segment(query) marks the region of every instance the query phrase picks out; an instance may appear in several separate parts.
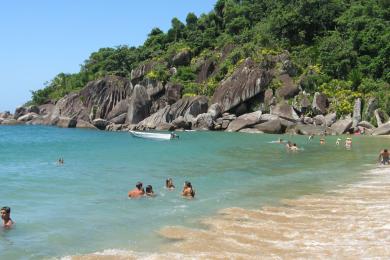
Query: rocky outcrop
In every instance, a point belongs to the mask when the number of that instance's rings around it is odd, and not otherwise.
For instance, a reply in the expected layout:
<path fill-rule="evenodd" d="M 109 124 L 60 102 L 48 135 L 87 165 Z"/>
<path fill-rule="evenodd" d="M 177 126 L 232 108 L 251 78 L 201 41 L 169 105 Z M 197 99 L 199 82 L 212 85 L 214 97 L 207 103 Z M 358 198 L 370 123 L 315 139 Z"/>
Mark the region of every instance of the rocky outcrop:
<path fill-rule="evenodd" d="M 170 121 L 174 120 L 180 116 L 184 116 L 184 118 L 188 121 L 192 121 L 190 120 L 196 118 L 197 115 L 204 113 L 206 113 L 208 108 L 208 98 L 204 96 L 196 96 L 194 97 L 185 97 L 181 99 L 177 102 L 171 106 L 171 108 L 169 112 L 169 117 Z"/>
<path fill-rule="evenodd" d="M 131 83 L 134 85 L 138 84 L 153 68 L 153 67 L 157 65 L 158 63 L 154 61 L 147 61 L 143 63 L 136 68 L 131 71 Z"/>
<path fill-rule="evenodd" d="M 355 101 L 354 105 L 353 114 L 352 121 L 353 119 L 352 128 L 355 128 L 361 120 L 362 119 L 361 114 L 361 99 L 359 98 L 358 97 Z"/>
<path fill-rule="evenodd" d="M 116 117 L 109 120 L 111 123 L 118 124 L 124 124 L 126 121 L 127 117 L 127 113 L 123 113 L 123 114 L 116 116 Z"/>
<path fill-rule="evenodd" d="M 238 131 L 241 133 L 256 134 L 261 134 L 265 133 L 255 128 L 245 128 Z"/>
<path fill-rule="evenodd" d="M 212 104 L 208 109 L 207 114 L 208 112 L 211 116 L 213 120 L 215 120 L 220 116 L 222 112 L 222 108 L 220 104 L 216 103 L 214 104 Z"/>
<path fill-rule="evenodd" d="M 149 113 L 151 105 L 151 101 L 149 95 L 148 95 L 145 87 L 141 85 L 135 85 L 134 90 L 129 102 L 127 114 L 127 121 L 125 122 L 132 124 L 136 124 L 143 120 L 144 119 L 149 116 Z"/>
<path fill-rule="evenodd" d="M 329 103 L 328 99 L 326 95 L 322 93 L 316 92 L 314 96 L 312 105 L 312 109 L 315 114 L 326 114 L 326 111 L 329 105 Z"/>
<path fill-rule="evenodd" d="M 267 108 L 271 106 L 271 105 L 275 105 L 274 100 L 275 102 L 273 95 L 273 90 L 271 89 L 267 89 L 264 93 L 264 104 L 265 108 Z"/>
<path fill-rule="evenodd" d="M 127 113 L 129 105 L 129 101 L 128 99 L 124 99 L 122 100 L 116 104 L 113 108 L 108 114 L 106 118 L 108 120 L 112 122 L 112 119 L 117 117 L 118 116 L 124 114 L 122 113 Z M 94 119 L 93 117 L 92 120 Z"/>
<path fill-rule="evenodd" d="M 331 135 L 338 134 L 334 130 L 325 126 L 306 125 L 304 124 L 298 124 L 292 127 L 297 134 L 306 135 Z"/>
<path fill-rule="evenodd" d="M 30 112 L 22 116 L 18 117 L 18 119 L 17 120 L 21 122 L 26 122 L 38 117 L 38 114 L 37 114 L 33 112 Z"/>
<path fill-rule="evenodd" d="M 299 120 L 299 116 L 296 113 L 293 107 L 283 102 L 284 103 L 280 103 L 275 106 L 272 106 L 271 109 L 270 113 L 278 116 L 285 119 L 295 121 Z"/>
<path fill-rule="evenodd" d="M 190 64 L 191 58 L 191 54 L 189 50 L 185 50 L 178 52 L 172 59 L 172 65 L 175 66 L 186 66 Z"/>
<path fill-rule="evenodd" d="M 77 120 L 74 118 L 72 118 L 60 116 L 55 121 L 55 125 L 59 127 L 66 128 L 72 128 L 76 127 L 77 124 Z"/>
<path fill-rule="evenodd" d="M 326 120 L 324 116 L 322 115 L 318 115 L 314 117 L 313 118 L 313 124 L 319 126 L 325 126 L 326 124 Z"/>
<path fill-rule="evenodd" d="M 336 113 L 330 113 L 326 115 L 325 118 L 325 122 L 327 127 L 329 127 L 336 122 L 337 118 L 337 117 Z"/>
<path fill-rule="evenodd" d="M 194 121 L 192 127 L 193 129 L 204 130 L 211 130 L 213 127 L 213 119 L 211 115 L 212 114 L 206 113 L 201 113 L 203 114 L 199 114 Z"/>
<path fill-rule="evenodd" d="M 105 130 L 106 126 L 110 124 L 110 122 L 106 120 L 99 118 L 98 119 L 94 119 L 92 123 L 95 127 L 101 130 Z"/>
<path fill-rule="evenodd" d="M 252 60 L 248 58 L 239 67 L 232 75 L 225 80 L 221 82 L 218 88 L 216 89 L 212 98 L 212 103 L 218 103 L 223 107 L 223 112 L 228 111 L 233 108 L 246 101 L 258 94 L 264 91 L 266 87 L 272 79 L 272 74 L 270 71 L 264 70 L 255 64 Z"/>
<path fill-rule="evenodd" d="M 137 124 L 136 128 L 140 130 L 150 129 L 154 129 L 159 125 L 161 124 L 170 122 L 169 118 L 169 114 L 168 114 L 171 108 L 170 106 L 166 106 L 155 113 L 146 118 Z"/>
<path fill-rule="evenodd" d="M 72 118 L 74 117 L 87 121 L 89 120 L 87 109 L 83 104 L 81 100 L 80 95 L 77 93 L 71 93 L 62 98 L 57 102 L 55 107 L 51 115 L 51 120 L 55 120 L 60 117 Z"/>
<path fill-rule="evenodd" d="M 16 108 L 16 109 L 14 113 L 14 119 L 18 119 L 21 116 L 25 115 L 27 112 L 27 108 L 25 107 L 20 107 Z"/>
<path fill-rule="evenodd" d="M 338 134 L 342 134 L 344 133 L 351 128 L 352 124 L 352 118 L 350 117 L 348 117 L 344 119 L 341 119 L 335 122 L 331 127 L 331 129 L 335 131 Z"/>
<path fill-rule="evenodd" d="M 375 97 L 371 97 L 367 102 L 367 106 L 366 104 L 363 116 L 363 119 L 367 120 L 371 119 L 374 115 L 374 111 L 378 108 L 378 101 Z"/>
<path fill-rule="evenodd" d="M 373 130 L 372 135 L 385 135 L 390 134 L 390 122 L 383 124 L 377 128 Z"/>
<path fill-rule="evenodd" d="M 90 123 L 86 121 L 80 119 L 78 120 L 77 120 L 76 124 L 76 128 L 83 128 L 96 129 L 96 127 Z"/>
<path fill-rule="evenodd" d="M 260 122 L 261 118 L 261 111 L 256 111 L 256 112 L 245 114 L 232 121 L 227 128 L 226 131 L 230 132 L 234 132 L 238 131 L 243 128 L 254 125 Z"/>
<path fill-rule="evenodd" d="M 168 104 L 171 105 L 177 102 L 182 97 L 183 87 L 182 85 L 173 83 L 167 83 L 165 87 L 165 96 Z"/>
<path fill-rule="evenodd" d="M 379 109 L 377 109 L 374 111 L 375 119 L 376 117 L 377 126 L 380 127 L 386 119 L 386 116 L 384 112 Z"/>
<path fill-rule="evenodd" d="M 196 82 L 201 83 L 205 82 L 210 75 L 215 71 L 217 65 L 215 61 L 211 59 L 209 59 L 205 61 L 200 65 L 198 70 Z"/>
<path fill-rule="evenodd" d="M 368 129 L 374 129 L 375 127 L 370 123 L 366 121 L 362 121 L 357 124 L 358 127 L 362 127 Z"/>

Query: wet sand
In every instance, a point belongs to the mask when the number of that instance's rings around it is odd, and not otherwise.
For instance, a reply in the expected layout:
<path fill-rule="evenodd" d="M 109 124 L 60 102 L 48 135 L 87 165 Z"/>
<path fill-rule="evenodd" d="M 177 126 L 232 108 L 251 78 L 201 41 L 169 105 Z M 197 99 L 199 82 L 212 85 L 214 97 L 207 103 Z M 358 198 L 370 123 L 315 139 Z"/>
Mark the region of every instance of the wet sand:
<path fill-rule="evenodd" d="M 357 183 L 348 185 L 322 195 L 307 195 L 298 199 L 282 201 L 281 206 L 265 207 L 258 210 L 250 210 L 239 208 L 230 208 L 222 210 L 214 217 L 200 220 L 205 225 L 205 229 L 194 229 L 182 227 L 165 227 L 157 233 L 171 242 L 161 248 L 160 252 L 152 253 L 140 253 L 121 250 L 106 250 L 102 252 L 87 255 L 70 257 L 74 259 L 220 259 L 310 259 L 317 258 L 348 259 L 367 258 L 390 259 L 390 167 L 382 167 L 363 173 L 363 180 Z"/>

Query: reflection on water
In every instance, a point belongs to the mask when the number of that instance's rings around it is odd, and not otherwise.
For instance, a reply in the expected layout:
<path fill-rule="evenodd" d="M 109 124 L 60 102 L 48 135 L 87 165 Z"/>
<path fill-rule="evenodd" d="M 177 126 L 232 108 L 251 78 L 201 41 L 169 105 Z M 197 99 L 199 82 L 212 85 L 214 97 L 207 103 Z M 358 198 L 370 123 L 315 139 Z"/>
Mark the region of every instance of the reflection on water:
<path fill-rule="evenodd" d="M 169 241 L 158 253 L 139 253 L 117 250 L 107 250 L 103 252 L 88 255 L 71 257 L 75 259 L 130 259 L 134 258 L 155 259 L 221 259 L 232 258 L 236 259 L 271 258 L 336 258 L 345 259 L 368 258 L 390 258 L 390 252 L 390 185 L 390 168 L 379 168 L 365 173 L 361 182 L 349 185 L 323 195 L 309 195 L 293 200 L 284 200 L 281 206 L 275 207 L 264 207 L 258 210 L 250 210 L 239 208 L 230 208 L 220 211 L 216 217 L 200 220 L 207 228 L 197 229 L 181 227 L 165 227 L 158 233 Z"/>

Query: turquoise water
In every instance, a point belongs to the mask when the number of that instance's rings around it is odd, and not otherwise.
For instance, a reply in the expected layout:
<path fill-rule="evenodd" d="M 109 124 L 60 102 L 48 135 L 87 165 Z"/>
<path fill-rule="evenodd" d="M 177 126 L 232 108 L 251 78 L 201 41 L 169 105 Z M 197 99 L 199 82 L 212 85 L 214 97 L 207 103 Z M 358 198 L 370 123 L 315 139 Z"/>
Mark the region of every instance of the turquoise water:
<path fill-rule="evenodd" d="M 160 228 L 169 225 L 197 226 L 200 218 L 215 214 L 220 209 L 234 206 L 253 208 L 279 203 L 281 199 L 298 197 L 302 195 L 320 193 L 336 188 L 341 185 L 359 180 L 361 172 L 373 167 L 379 150 L 389 143 L 390 139 L 369 137 L 353 137 L 353 149 L 348 151 L 335 145 L 336 137 L 327 137 L 325 145 L 320 146 L 318 136 L 310 142 L 303 136 L 281 136 L 291 139 L 305 150 L 295 153 L 286 151 L 283 145 L 268 143 L 281 137 L 274 135 L 256 135 L 236 133 L 200 132 L 179 132 L 180 139 L 171 141 L 156 141 L 134 138 L 127 133 L 117 133 L 78 129 L 65 129 L 37 126 L 1 126 L 0 131 L 0 206 L 6 205 L 12 207 L 12 217 L 17 224 L 10 230 L 0 230 L 0 259 L 37 259 L 89 253 L 111 248 L 144 251 L 156 251 L 161 244 L 170 243 L 156 234 Z M 157 198 L 132 200 L 127 198 L 127 192 L 132 189 L 137 181 L 153 185 Z M 196 200 L 182 199 L 179 194 L 184 180 L 191 181 L 196 191 Z M 164 182 L 167 177 L 173 178 L 177 188 L 171 192 L 164 189 Z M 59 157 L 64 157 L 65 164 L 60 166 L 55 163 Z"/>

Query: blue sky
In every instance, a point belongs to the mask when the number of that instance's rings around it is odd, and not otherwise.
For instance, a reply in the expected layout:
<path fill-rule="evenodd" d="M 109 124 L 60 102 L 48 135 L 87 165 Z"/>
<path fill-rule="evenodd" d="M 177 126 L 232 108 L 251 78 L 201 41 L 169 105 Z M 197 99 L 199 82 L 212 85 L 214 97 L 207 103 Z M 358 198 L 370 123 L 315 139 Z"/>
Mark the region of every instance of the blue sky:
<path fill-rule="evenodd" d="M 169 29 L 172 17 L 176 17 L 185 23 L 185 17 L 189 12 L 193 12 L 197 15 L 211 11 L 217 0 L 33 0 L 17 0 L 5 1 L 1 2 L 0 15 L 0 111 L 10 110 L 12 113 L 16 107 L 21 105 L 31 98 L 30 90 L 36 90 L 44 87 L 44 82 L 51 80 L 59 72 L 71 73 L 78 72 L 81 64 L 86 60 L 91 53 L 103 47 L 114 47 L 120 45 L 138 46 L 142 44 L 153 27 L 158 27 L 164 31 Z"/>

